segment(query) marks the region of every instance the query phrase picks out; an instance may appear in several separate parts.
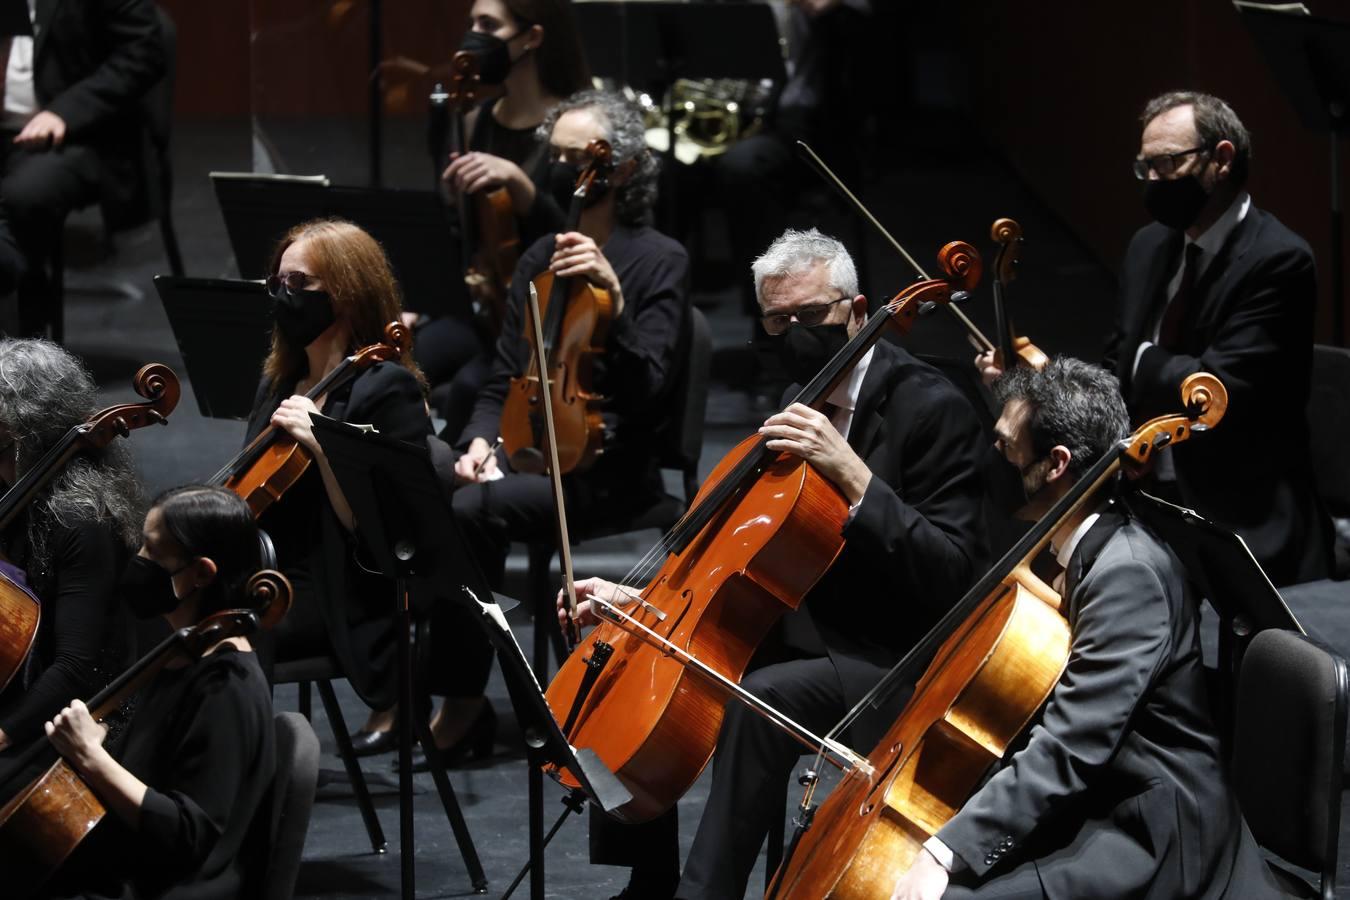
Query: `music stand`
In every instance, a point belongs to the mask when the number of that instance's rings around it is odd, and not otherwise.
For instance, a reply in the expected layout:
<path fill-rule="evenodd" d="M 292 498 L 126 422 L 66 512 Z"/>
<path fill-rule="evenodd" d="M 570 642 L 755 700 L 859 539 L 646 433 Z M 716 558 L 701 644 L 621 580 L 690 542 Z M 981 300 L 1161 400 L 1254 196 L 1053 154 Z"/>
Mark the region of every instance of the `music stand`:
<path fill-rule="evenodd" d="M 665 174 L 669 221 L 675 221 L 676 192 L 672 189 L 676 170 L 673 93 L 669 89 L 681 78 L 769 79 L 780 85 L 786 80 L 786 70 L 774 13 L 767 4 L 704 2 L 650 2 L 632 3 L 621 0 L 598 0 L 575 3 L 573 8 L 592 73 L 642 90 L 665 105 L 667 140 Z"/>
<path fill-rule="evenodd" d="M 216 172 L 210 174 L 242 278 L 266 278 L 269 260 L 278 242 L 291 227 L 318 217 L 336 217 L 348 220 L 370 233 L 383 246 L 402 291 L 404 309 L 435 315 L 450 314 L 468 318 L 469 303 L 459 258 L 459 243 L 450 211 L 437 192 L 329 185 L 326 179 Z"/>
<path fill-rule="evenodd" d="M 268 351 L 272 329 L 270 299 L 261 281 L 248 281 L 157 276 L 153 280 L 177 342 L 201 414 L 208 418 L 247 419 L 251 414 L 257 390 L 261 364 Z"/>
<path fill-rule="evenodd" d="M 453 789 L 441 763 L 429 725 L 414 703 L 411 636 L 413 626 L 411 592 L 436 598 L 466 577 L 473 583 L 482 580 L 456 537 L 427 451 L 314 413 L 312 427 L 356 520 L 362 551 L 395 586 L 398 693 L 400 841 L 402 896 L 407 900 L 415 897 L 414 828 L 413 824 L 411 751 L 415 731 L 476 893 L 485 893 L 488 883 Z"/>
<path fill-rule="evenodd" d="M 1331 280 L 1333 300 L 1332 319 L 1333 338 L 1338 344 L 1346 345 L 1344 275 L 1342 244 L 1343 222 L 1340 176 L 1342 170 L 1341 133 L 1350 128 L 1350 24 L 1307 15 L 1307 9 L 1291 11 L 1251 3 L 1235 2 L 1236 7 L 1281 89 L 1307 128 L 1330 135 Z"/>
<path fill-rule="evenodd" d="M 381 569 L 394 576 L 399 585 L 400 616 L 409 616 L 408 589 L 472 605 L 495 648 L 514 710 L 525 736 L 530 796 L 530 864 L 532 898 L 544 897 L 544 847 L 569 813 L 580 810 L 586 797 L 608 812 L 630 801 L 632 797 L 591 750 L 574 751 L 557 723 L 539 685 L 473 557 L 466 550 L 426 447 L 402 442 L 313 414 L 314 432 L 353 510 L 364 545 L 374 550 Z M 567 798 L 568 807 L 546 838 L 543 832 L 542 767 L 550 762 L 573 773 L 583 788 Z M 405 664 L 408 628 L 400 626 L 400 678 L 407 677 L 407 694 L 400 692 L 401 703 L 411 703 L 411 672 Z M 419 719 L 423 746 L 431 763 L 435 760 L 429 728 Z M 413 717 L 400 714 L 400 726 Z"/>

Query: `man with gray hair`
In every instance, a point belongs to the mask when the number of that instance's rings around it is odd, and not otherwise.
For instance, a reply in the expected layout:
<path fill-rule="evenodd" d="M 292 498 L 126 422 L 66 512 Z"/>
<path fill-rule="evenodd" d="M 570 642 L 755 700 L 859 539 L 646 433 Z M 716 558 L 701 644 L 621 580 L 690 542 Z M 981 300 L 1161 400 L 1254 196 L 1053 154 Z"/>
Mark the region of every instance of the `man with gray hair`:
<path fill-rule="evenodd" d="M 964 396 L 940 374 L 897 346 L 883 341 L 873 346 L 828 398 L 821 411 L 796 402 L 769 418 L 760 430 L 770 449 L 803 458 L 839 489 L 850 507 L 841 554 L 800 605 L 762 645 L 742 686 L 805 727 L 822 734 L 845 714 L 958 599 L 988 563 L 978 462 L 983 447 L 979 423 Z M 741 898 L 771 821 L 782 818 L 786 786 L 802 747 L 792 738 L 736 702 L 730 702 L 719 737 L 711 791 L 676 895 L 687 900 Z M 854 265 L 841 243 L 814 230 L 785 232 L 753 266 L 762 325 L 776 344 L 787 371 L 800 383 L 808 382 L 861 328 L 867 317 L 867 299 L 859 293 Z M 905 696 L 896 696 L 852 727 L 848 740 L 857 747 L 872 746 L 897 712 Z M 592 578 L 576 586 L 587 617 L 589 597 L 615 588 Z"/>
<path fill-rule="evenodd" d="M 892 900 L 1039 897 L 1085 900 L 1143 896 L 1176 898 L 1275 897 L 1259 851 L 1243 822 L 1236 797 L 1224 779 L 1224 752 L 1211 718 L 1199 643 L 1197 605 L 1179 561 L 1154 534 L 1102 491 L 1069 513 L 1050 538 L 1071 635 L 1067 665 L 1024 746 L 929 839 L 909 870 L 899 873 Z M 987 465 L 991 490 L 1005 513 L 1030 521 L 1040 519 L 1073 490 L 1080 477 L 1128 433 L 1128 419 L 1115 376 L 1098 367 L 1072 358 L 1056 358 L 1041 372 L 1020 366 L 995 383 L 1002 410 Z"/>

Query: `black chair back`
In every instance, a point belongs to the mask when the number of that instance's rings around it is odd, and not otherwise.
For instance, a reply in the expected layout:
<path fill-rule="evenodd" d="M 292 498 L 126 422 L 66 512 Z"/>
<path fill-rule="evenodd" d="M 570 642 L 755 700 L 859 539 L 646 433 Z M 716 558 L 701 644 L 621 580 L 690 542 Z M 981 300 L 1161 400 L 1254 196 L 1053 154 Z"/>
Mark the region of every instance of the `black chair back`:
<path fill-rule="evenodd" d="M 1244 815 L 1257 842 L 1293 865 L 1321 873 L 1321 896 L 1334 899 L 1340 825 L 1342 769 L 1350 679 L 1344 659 L 1332 655 L 1298 632 L 1269 629 L 1253 638 L 1242 659 L 1238 683 L 1234 740 L 1233 778 Z M 1276 870 L 1286 880 L 1289 873 Z"/>
<path fill-rule="evenodd" d="M 701 309 L 690 307 L 690 331 L 687 357 L 679 382 L 672 392 L 672 397 L 679 398 L 681 404 L 670 424 L 660 464 L 664 468 L 677 469 L 682 472 L 686 503 L 691 502 L 698 489 L 697 470 L 703 443 L 712 359 L 712 341 L 710 327 Z"/>
<path fill-rule="evenodd" d="M 246 871 L 246 882 L 243 896 L 256 897 L 262 900 L 290 900 L 293 894 L 305 842 L 317 785 L 320 744 L 310 724 L 303 716 L 293 712 L 279 712 L 274 716 L 277 762 L 273 783 L 253 822 L 246 847 L 251 859 Z"/>

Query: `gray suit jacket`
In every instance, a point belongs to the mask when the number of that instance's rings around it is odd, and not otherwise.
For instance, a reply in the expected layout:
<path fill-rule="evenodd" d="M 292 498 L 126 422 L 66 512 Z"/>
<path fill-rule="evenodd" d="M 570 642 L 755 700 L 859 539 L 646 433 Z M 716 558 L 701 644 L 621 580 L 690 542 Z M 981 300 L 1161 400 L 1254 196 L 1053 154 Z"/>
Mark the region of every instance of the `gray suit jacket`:
<path fill-rule="evenodd" d="M 1220 743 L 1211 722 L 1198 641 L 1196 604 L 1175 556 L 1141 524 L 1109 509 L 1086 534 L 1070 559 L 1065 588 L 1073 640 L 1068 665 L 1027 742 L 938 834 L 980 880 L 1021 864 L 1034 866 L 1047 898 L 1218 898 L 1234 888 L 1233 896 L 1260 896 L 1262 864 L 1224 777 Z"/>

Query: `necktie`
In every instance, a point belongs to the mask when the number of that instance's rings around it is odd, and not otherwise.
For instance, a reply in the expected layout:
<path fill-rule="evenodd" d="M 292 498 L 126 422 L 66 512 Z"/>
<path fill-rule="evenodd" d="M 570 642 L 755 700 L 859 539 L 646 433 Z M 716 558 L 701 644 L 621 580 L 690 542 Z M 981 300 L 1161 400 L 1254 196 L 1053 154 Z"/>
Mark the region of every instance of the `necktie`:
<path fill-rule="evenodd" d="M 1197 244 L 1191 243 L 1186 248 L 1180 282 L 1177 291 L 1166 308 L 1159 329 L 1159 345 L 1168 350 L 1176 351 L 1180 350 L 1185 338 L 1185 332 L 1190 324 L 1191 307 L 1194 299 L 1194 290 L 1199 259 L 1202 251 Z"/>

